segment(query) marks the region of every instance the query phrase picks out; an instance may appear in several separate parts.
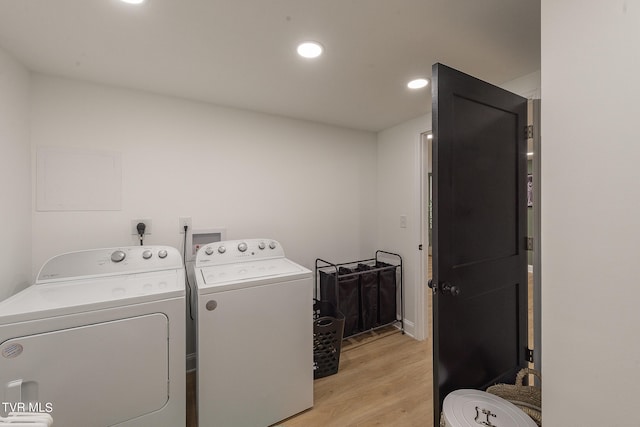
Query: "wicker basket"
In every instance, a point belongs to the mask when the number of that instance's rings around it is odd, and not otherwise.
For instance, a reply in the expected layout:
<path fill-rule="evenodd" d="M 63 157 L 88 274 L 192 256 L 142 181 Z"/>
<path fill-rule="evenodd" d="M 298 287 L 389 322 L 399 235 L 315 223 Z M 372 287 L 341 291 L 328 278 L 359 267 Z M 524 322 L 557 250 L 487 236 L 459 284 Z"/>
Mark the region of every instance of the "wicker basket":
<path fill-rule="evenodd" d="M 497 384 L 488 388 L 486 391 L 503 398 L 514 404 L 533 419 L 538 426 L 542 426 L 541 395 L 541 387 L 533 385 L 524 385 L 524 380 L 526 376 L 530 374 L 535 376 L 539 379 L 541 385 L 541 374 L 536 370 L 528 368 L 524 368 L 517 373 L 515 384 Z"/>
<path fill-rule="evenodd" d="M 345 317 L 330 301 L 324 301 L 314 300 L 313 311 L 313 345 L 314 367 L 314 379 L 316 379 L 332 375 L 338 372 Z"/>

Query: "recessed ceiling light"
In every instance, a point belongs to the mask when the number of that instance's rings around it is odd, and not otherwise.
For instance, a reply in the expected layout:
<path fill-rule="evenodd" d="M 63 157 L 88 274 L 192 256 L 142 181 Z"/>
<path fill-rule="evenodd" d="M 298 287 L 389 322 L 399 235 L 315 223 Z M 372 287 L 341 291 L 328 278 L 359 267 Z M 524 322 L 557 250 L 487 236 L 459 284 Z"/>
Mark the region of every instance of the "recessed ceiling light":
<path fill-rule="evenodd" d="M 407 83 L 407 87 L 411 89 L 420 89 L 426 87 L 429 83 L 427 79 L 423 78 L 419 78 L 411 81 Z"/>
<path fill-rule="evenodd" d="M 321 44 L 317 42 L 309 41 L 308 42 L 304 42 L 298 45 L 297 49 L 297 53 L 301 56 L 307 58 L 315 58 L 320 56 L 323 52 L 323 48 Z"/>
<path fill-rule="evenodd" d="M 130 4 L 140 4 L 144 2 L 146 0 L 121 0 L 122 2 Z"/>
<path fill-rule="evenodd" d="M 427 139 L 431 140 L 432 138 L 433 140 L 433 134 L 428 134 L 427 137 Z"/>
<path fill-rule="evenodd" d="M 527 152 L 527 156 L 532 156 L 535 154 L 532 152 Z"/>

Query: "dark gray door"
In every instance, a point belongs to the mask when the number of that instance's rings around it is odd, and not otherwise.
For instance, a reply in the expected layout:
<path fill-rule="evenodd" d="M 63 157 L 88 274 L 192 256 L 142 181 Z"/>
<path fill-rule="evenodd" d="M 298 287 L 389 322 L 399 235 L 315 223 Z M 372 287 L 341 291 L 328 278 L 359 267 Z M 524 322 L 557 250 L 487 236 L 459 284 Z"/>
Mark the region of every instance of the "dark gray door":
<path fill-rule="evenodd" d="M 433 111 L 433 222 L 433 323 L 434 407 L 435 421 L 438 426 L 442 402 L 449 392 L 463 388 L 484 389 L 493 383 L 512 381 L 518 370 L 526 365 L 527 327 L 527 267 L 526 236 L 527 214 L 526 99 L 441 64 L 435 64 L 432 71 Z"/>

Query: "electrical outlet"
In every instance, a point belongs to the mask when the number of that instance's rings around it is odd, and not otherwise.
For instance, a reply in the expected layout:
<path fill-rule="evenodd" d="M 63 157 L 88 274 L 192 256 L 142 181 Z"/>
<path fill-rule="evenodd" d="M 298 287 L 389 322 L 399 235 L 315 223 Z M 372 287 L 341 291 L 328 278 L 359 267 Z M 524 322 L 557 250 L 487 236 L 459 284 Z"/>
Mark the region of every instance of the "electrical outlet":
<path fill-rule="evenodd" d="M 187 226 L 189 231 L 192 229 L 192 218 L 190 217 L 179 217 L 179 233 L 182 234 L 185 232 L 184 227 Z"/>
<path fill-rule="evenodd" d="M 148 219 L 135 219 L 131 220 L 131 234 L 137 236 L 138 234 L 137 226 L 140 222 L 145 224 L 145 236 L 148 235 L 152 234 L 152 223 L 151 219 L 146 218 Z"/>
<path fill-rule="evenodd" d="M 400 216 L 400 228 L 407 228 L 407 215 L 403 214 L 401 215 Z"/>

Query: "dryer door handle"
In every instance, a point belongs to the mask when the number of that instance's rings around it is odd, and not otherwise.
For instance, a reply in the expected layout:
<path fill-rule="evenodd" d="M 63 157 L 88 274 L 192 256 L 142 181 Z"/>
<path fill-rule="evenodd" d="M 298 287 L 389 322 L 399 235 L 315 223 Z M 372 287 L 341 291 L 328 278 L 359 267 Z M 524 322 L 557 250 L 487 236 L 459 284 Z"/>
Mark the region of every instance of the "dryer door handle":
<path fill-rule="evenodd" d="M 6 390 L 5 394 L 7 401 L 13 403 L 22 402 L 22 389 L 23 379 L 18 379 L 8 382 L 6 386 Z"/>

